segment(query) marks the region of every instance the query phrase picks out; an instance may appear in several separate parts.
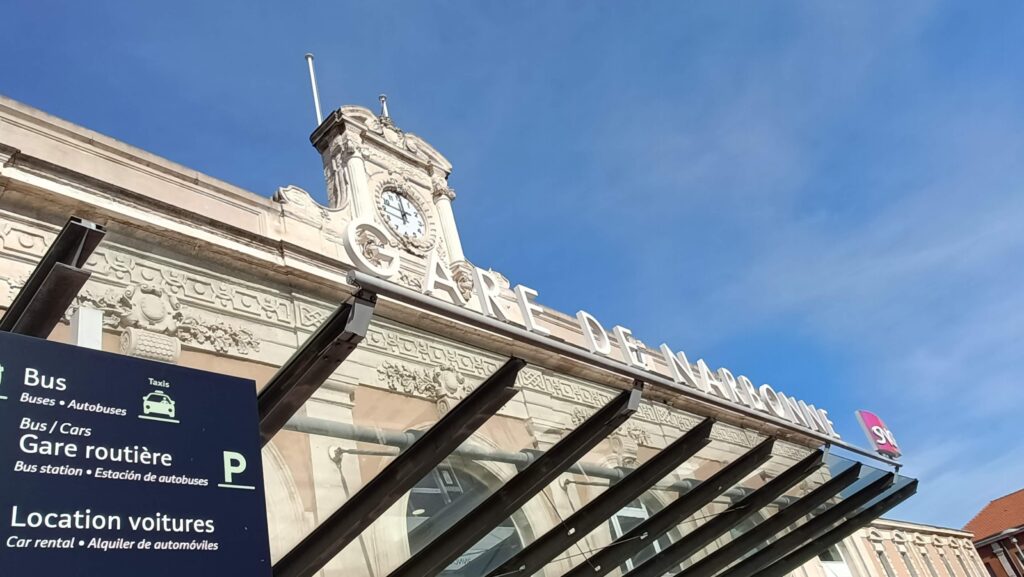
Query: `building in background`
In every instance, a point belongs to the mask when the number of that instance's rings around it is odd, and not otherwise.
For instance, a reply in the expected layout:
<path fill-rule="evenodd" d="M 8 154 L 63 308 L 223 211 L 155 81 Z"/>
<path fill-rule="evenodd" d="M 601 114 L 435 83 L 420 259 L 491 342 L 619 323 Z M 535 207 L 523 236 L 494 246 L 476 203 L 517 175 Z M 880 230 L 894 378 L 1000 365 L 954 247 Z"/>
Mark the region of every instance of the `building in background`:
<path fill-rule="evenodd" d="M 855 535 L 820 555 L 819 559 L 829 577 L 986 577 L 984 566 L 973 545 L 971 532 L 887 519 L 878 519 L 866 527 L 859 529 Z"/>
<path fill-rule="evenodd" d="M 994 500 L 987 505 L 965 526 L 965 530 L 972 532 L 975 537 L 974 544 L 992 577 L 1024 577 L 1024 552 L 1020 543 L 1024 540 L 1024 488 Z"/>
<path fill-rule="evenodd" d="M 0 96 L 0 309 L 7 307 L 70 214 L 101 224 L 110 232 L 86 265 L 93 273 L 51 338 L 113 352 L 251 378 L 260 390 L 343 303 L 358 300 L 373 313 L 357 347 L 262 450 L 272 558 L 287 567 L 274 575 L 313 575 L 291 563 L 324 537 L 323 524 L 361 526 L 356 538 L 335 549 L 314 550 L 325 562 L 314 571 L 322 577 L 591 575 L 597 565 L 610 575 L 637 574 L 654 559 L 679 558 L 660 573 L 716 574 L 758 546 L 779 558 L 759 557 L 769 573 L 821 576 L 834 560 L 817 561 L 818 541 L 792 541 L 790 528 L 818 525 L 837 539 L 884 512 L 873 504 L 894 505 L 916 491 L 916 481 L 892 473 L 891 462 L 837 439 L 826 411 L 730 372 L 691 361 L 667 347 L 649 348 L 623 327 L 606 328 L 584 311 L 572 315 L 540 305 L 535 292 L 467 259 L 459 236 L 448 179 L 453 165 L 423 139 L 399 128 L 390 117 L 355 105 L 338 108 L 311 134 L 323 162 L 328 204 L 320 205 L 305 190 L 285 185 L 272 194 L 255 194 Z M 509 365 L 512 355 L 526 362 L 501 393 L 510 395 L 467 440 L 400 496 L 370 524 L 335 512 L 355 502 L 403 451 Z M 587 531 L 560 531 L 565 524 L 654 458 L 673 463 L 620 508 L 591 515 Z M 530 498 L 485 528 L 478 541 L 457 547 L 450 533 L 493 512 L 494 496 L 512 486 L 528 488 Z M 532 486 L 514 482 L 554 448 L 576 457 L 552 469 L 558 476 Z M 564 546 L 528 573 L 516 559 L 547 534 Z M 706 443 L 688 453 L 677 442 L 700 430 Z M 437 571 L 422 571 L 410 563 L 435 561 L 459 548 Z M 605 428 L 600 436 L 575 434 L 595 422 Z M 497 235 L 530 234 L 507 222 Z M 771 500 L 751 500 L 762 489 L 773 491 Z M 607 417 L 620 398 L 625 408 Z"/>

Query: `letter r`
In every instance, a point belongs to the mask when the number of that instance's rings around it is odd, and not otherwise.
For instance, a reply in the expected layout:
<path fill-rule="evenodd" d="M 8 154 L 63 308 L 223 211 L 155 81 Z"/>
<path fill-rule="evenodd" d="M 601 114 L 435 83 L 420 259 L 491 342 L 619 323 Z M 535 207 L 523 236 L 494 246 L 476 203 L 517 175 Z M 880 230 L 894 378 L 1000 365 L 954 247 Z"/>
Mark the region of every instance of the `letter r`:
<path fill-rule="evenodd" d="M 243 473 L 246 469 L 246 459 L 242 454 L 231 451 L 223 451 L 224 467 L 224 477 L 225 483 L 232 483 L 233 475 Z"/>

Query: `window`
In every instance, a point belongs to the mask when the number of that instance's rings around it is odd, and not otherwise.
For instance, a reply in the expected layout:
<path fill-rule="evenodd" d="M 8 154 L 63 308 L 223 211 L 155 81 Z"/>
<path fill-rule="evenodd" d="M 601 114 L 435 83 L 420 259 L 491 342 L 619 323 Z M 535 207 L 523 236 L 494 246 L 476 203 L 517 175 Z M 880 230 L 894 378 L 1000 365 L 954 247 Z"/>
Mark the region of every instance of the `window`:
<path fill-rule="evenodd" d="M 877 555 L 880 563 L 887 577 L 896 577 L 895 572 L 883 550 L 876 550 Z"/>
<path fill-rule="evenodd" d="M 437 467 L 411 490 L 406 514 L 410 551 L 414 553 L 420 550 L 489 495 L 488 485 L 462 468 L 451 465 L 454 459 L 449 459 Z M 462 576 L 466 567 L 475 574 L 484 575 L 522 549 L 523 545 L 515 522 L 511 518 L 504 521 L 455 561 L 439 575 L 446 577 Z"/>
<path fill-rule="evenodd" d="M 650 517 L 650 512 L 646 504 L 641 500 L 636 500 L 618 512 L 610 519 L 613 539 L 618 539 L 639 525 Z M 621 573 L 625 574 L 660 552 L 671 544 L 671 539 L 666 535 L 657 540 L 620 566 Z"/>

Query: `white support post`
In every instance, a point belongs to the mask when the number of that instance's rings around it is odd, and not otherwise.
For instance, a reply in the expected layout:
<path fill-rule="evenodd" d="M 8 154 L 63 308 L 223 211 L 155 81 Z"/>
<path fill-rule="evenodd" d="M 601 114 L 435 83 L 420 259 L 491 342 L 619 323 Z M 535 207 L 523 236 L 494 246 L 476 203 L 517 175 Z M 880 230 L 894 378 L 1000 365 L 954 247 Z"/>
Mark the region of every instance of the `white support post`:
<path fill-rule="evenodd" d="M 71 319 L 71 329 L 73 342 L 78 346 L 96 350 L 102 350 L 103 330 L 103 311 L 81 305 Z"/>

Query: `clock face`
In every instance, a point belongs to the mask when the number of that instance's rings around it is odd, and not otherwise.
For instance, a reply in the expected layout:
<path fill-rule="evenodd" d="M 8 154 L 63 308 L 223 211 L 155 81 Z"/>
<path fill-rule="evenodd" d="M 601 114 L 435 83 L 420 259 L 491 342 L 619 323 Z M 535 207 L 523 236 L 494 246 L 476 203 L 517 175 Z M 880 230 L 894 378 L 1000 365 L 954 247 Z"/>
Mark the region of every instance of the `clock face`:
<path fill-rule="evenodd" d="M 425 233 L 425 220 L 417 205 L 410 200 L 405 194 L 392 190 L 386 190 L 381 195 L 383 214 L 386 222 L 395 232 L 407 238 L 422 238 Z"/>

